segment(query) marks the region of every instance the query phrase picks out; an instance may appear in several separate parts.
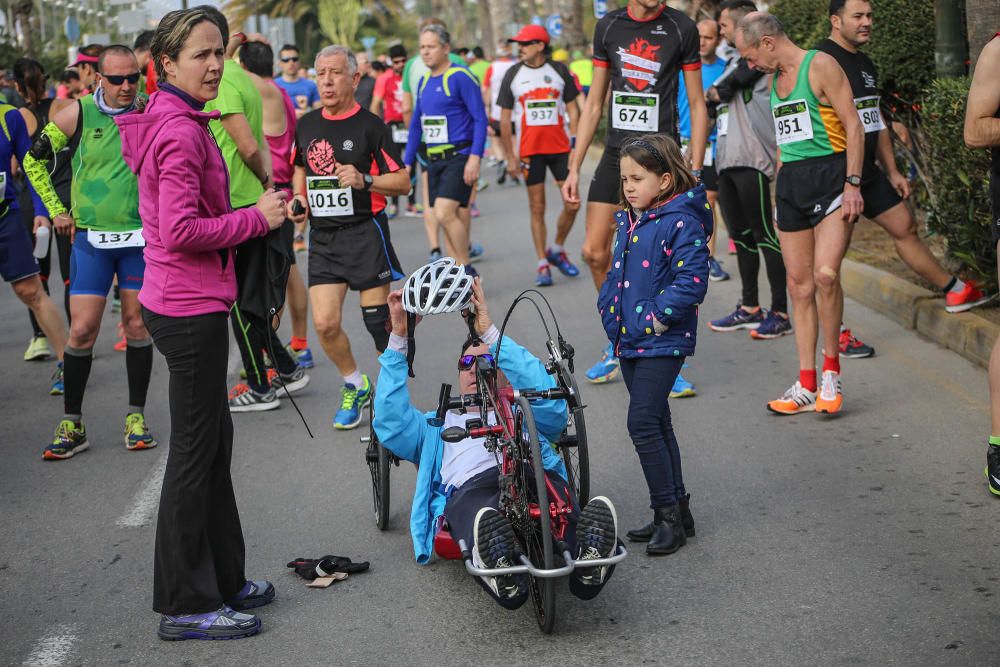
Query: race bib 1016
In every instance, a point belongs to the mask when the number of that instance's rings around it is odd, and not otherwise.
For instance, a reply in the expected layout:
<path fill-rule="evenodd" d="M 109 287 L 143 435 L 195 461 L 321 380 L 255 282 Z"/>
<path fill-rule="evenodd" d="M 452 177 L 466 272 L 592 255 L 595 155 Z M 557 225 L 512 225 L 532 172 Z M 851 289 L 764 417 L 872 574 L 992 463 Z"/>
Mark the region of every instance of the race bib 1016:
<path fill-rule="evenodd" d="M 787 144 L 810 140 L 814 137 L 812 124 L 806 100 L 794 100 L 779 104 L 773 108 L 773 113 L 777 142 L 779 146 Z"/>
<path fill-rule="evenodd" d="M 336 177 L 322 176 L 324 177 L 307 177 L 307 195 L 311 215 L 315 217 L 332 217 L 349 216 L 354 214 L 353 196 L 350 188 L 341 188 L 339 181 Z"/>
<path fill-rule="evenodd" d="M 659 115 L 659 97 L 654 94 L 612 92 L 612 129 L 654 133 L 658 131 Z"/>

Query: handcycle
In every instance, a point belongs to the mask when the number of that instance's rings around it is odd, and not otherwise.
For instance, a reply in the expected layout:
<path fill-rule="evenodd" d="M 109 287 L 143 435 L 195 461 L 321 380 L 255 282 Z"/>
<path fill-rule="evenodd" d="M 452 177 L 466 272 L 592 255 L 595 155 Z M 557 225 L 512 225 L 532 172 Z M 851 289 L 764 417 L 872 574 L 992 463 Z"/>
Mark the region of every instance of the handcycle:
<path fill-rule="evenodd" d="M 381 444 L 374 428 L 374 406 L 372 401 L 368 406 L 369 426 L 369 434 L 360 438 L 362 443 L 367 445 L 365 452 L 365 457 L 371 476 L 375 522 L 379 530 L 387 530 L 389 523 L 390 497 L 390 471 L 393 466 L 398 467 L 401 460 Z"/>

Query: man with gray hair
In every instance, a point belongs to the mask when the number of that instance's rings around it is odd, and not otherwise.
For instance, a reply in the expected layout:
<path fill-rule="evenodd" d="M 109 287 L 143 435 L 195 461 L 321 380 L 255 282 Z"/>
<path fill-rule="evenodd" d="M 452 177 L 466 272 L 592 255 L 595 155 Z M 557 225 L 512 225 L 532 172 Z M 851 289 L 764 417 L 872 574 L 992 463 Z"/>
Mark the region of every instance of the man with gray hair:
<path fill-rule="evenodd" d="M 827 54 L 799 48 L 786 36 L 779 20 L 766 12 L 752 12 L 741 20 L 736 29 L 735 44 L 750 67 L 774 74 L 770 100 L 780 164 L 776 188 L 776 218 L 793 306 L 794 327 L 799 360 L 799 379 L 779 398 L 767 404 L 771 412 L 785 415 L 808 411 L 836 415 L 843 404 L 839 356 L 839 340 L 843 309 L 843 293 L 840 281 L 840 267 L 852 234 L 852 225 L 865 207 L 860 189 L 864 149 L 864 135 L 847 78 L 836 60 Z M 821 386 L 817 384 L 815 361 L 818 328 L 822 326 L 824 358 Z"/>

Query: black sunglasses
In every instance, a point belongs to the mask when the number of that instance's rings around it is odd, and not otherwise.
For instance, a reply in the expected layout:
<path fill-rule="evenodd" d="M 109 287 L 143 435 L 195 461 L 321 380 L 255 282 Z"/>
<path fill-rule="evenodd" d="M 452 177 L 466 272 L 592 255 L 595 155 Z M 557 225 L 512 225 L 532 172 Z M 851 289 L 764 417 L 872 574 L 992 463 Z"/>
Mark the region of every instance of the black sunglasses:
<path fill-rule="evenodd" d="M 141 74 L 138 72 L 127 75 L 110 75 L 101 73 L 101 76 L 113 85 L 122 85 L 126 80 L 131 84 L 135 84 L 139 81 Z"/>
<path fill-rule="evenodd" d="M 284 57 L 280 58 L 281 62 L 297 62 L 301 59 L 297 56 L 291 56 L 289 57 Z"/>
<path fill-rule="evenodd" d="M 406 58 L 399 58 L 397 59 L 393 59 L 392 62 L 394 64 L 405 64 L 406 62 Z"/>
<path fill-rule="evenodd" d="M 458 370 L 462 371 L 470 369 L 476 362 L 476 358 L 482 358 L 492 366 L 494 363 L 494 356 L 490 353 L 486 353 L 478 355 L 467 354 L 460 357 L 458 363 Z"/>

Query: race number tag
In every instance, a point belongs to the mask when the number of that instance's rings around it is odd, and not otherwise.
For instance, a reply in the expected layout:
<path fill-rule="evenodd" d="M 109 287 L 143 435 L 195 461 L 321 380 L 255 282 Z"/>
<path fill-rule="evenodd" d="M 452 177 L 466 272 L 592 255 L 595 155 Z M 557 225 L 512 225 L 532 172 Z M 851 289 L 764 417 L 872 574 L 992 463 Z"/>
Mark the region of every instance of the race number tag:
<path fill-rule="evenodd" d="M 803 100 L 794 100 L 774 106 L 773 113 L 777 142 L 778 146 L 797 142 L 811 140 L 814 135 L 807 102 Z"/>
<path fill-rule="evenodd" d="M 525 117 L 527 126 L 554 126 L 559 125 L 558 100 L 527 100 L 525 103 Z"/>
<path fill-rule="evenodd" d="M 428 116 L 426 115 L 421 117 L 424 142 L 429 145 L 444 144 L 449 142 L 447 117 L 442 115 L 438 116 Z"/>
<path fill-rule="evenodd" d="M 720 105 L 717 109 L 717 119 L 716 123 L 717 127 L 717 137 L 723 137 L 728 135 L 728 124 L 729 120 L 728 113 L 728 105 Z"/>
<path fill-rule="evenodd" d="M 406 144 L 408 141 L 408 131 L 406 127 L 401 125 L 392 125 L 391 132 L 392 141 L 397 144 Z"/>
<path fill-rule="evenodd" d="M 341 188 L 339 181 L 336 177 L 307 177 L 307 195 L 311 215 L 315 217 L 330 217 L 349 216 L 354 214 L 353 196 L 350 188 Z"/>
<path fill-rule="evenodd" d="M 658 131 L 659 113 L 659 96 L 652 94 L 612 92 L 612 129 L 654 133 Z"/>
<path fill-rule="evenodd" d="M 877 132 L 886 129 L 880 110 L 880 100 L 879 96 L 867 96 L 869 97 L 857 98 L 855 101 L 857 110 L 865 133 Z"/>
<path fill-rule="evenodd" d="M 136 230 L 121 232 L 107 232 L 92 230 L 87 230 L 87 240 L 94 248 L 105 250 L 133 247 L 145 247 L 145 242 L 140 228 Z"/>

